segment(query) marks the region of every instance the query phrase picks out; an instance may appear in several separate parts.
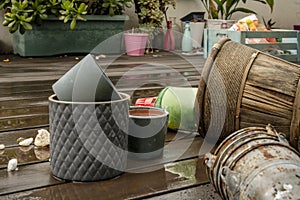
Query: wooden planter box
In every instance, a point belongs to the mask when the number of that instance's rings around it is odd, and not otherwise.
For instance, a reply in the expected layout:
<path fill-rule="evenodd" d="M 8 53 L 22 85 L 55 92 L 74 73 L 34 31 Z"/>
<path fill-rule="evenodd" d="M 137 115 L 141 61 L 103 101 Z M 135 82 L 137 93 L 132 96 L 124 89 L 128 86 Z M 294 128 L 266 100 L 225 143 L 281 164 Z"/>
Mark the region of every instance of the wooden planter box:
<path fill-rule="evenodd" d="M 22 36 L 18 31 L 13 34 L 13 45 L 14 53 L 23 56 L 49 56 L 62 54 L 79 53 L 98 53 L 113 54 L 121 52 L 122 37 L 122 33 L 124 29 L 124 24 L 125 20 L 128 20 L 128 16 L 119 15 L 121 16 L 84 16 L 88 21 L 77 21 L 75 30 L 70 30 L 69 23 L 65 24 L 54 17 L 52 17 L 44 21 L 41 26 L 34 25 L 32 31 L 27 31 Z"/>
<path fill-rule="evenodd" d="M 274 54 L 276 56 L 289 61 L 300 61 L 300 31 L 292 30 L 283 30 L 279 29 L 270 31 L 230 31 L 226 29 L 204 29 L 204 58 L 207 58 L 214 44 L 218 42 L 222 37 L 227 37 L 234 41 L 251 47 L 262 51 L 273 50 L 277 50 L 285 52 L 289 52 L 292 54 Z M 281 42 L 271 43 L 260 43 L 252 44 L 248 43 L 248 39 L 252 39 L 255 38 L 275 38 Z"/>

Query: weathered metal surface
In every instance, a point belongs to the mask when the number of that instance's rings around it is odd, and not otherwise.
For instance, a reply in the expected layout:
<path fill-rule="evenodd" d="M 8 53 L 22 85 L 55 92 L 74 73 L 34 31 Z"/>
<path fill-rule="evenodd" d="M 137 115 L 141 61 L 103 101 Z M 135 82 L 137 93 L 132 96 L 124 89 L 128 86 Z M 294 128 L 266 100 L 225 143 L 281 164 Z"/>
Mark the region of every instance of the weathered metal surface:
<path fill-rule="evenodd" d="M 268 125 L 266 128 L 254 127 L 245 128 L 235 132 L 225 139 L 218 147 L 213 154 L 207 153 L 205 157 L 207 168 L 207 172 L 210 180 L 214 185 L 218 193 L 225 199 L 240 199 L 244 200 L 261 199 L 296 199 L 300 197 L 300 156 L 298 152 L 290 146 L 285 138 L 281 133 L 277 133 L 273 127 Z"/>

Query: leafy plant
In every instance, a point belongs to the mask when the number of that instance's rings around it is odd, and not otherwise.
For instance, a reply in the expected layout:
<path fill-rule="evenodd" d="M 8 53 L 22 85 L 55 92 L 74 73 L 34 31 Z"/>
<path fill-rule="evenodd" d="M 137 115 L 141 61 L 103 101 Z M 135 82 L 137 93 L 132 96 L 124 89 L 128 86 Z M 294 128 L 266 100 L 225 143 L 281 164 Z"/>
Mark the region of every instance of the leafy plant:
<path fill-rule="evenodd" d="M 171 6 L 175 9 L 176 7 L 176 1 L 174 0 L 133 0 L 135 7 L 135 13 L 137 14 L 139 23 L 139 27 L 138 31 L 141 32 L 148 33 L 148 47 L 146 51 L 146 53 L 150 49 L 154 50 L 153 49 L 150 41 L 152 41 L 153 40 L 155 35 L 156 35 L 160 32 L 162 32 L 162 25 L 164 18 L 165 18 L 167 22 L 167 11 L 170 5 Z"/>
<path fill-rule="evenodd" d="M 109 16 L 118 15 L 122 15 L 125 9 L 131 7 L 132 0 L 94 0 L 89 10 L 89 14 L 106 15 L 111 15 Z"/>
<path fill-rule="evenodd" d="M 245 7 L 240 6 L 240 4 L 246 4 L 248 0 L 201 0 L 201 1 L 205 8 L 208 14 L 208 18 L 211 19 L 222 19 L 226 20 L 231 18 L 234 13 L 239 12 L 256 14 L 256 12 L 252 10 Z M 270 8 L 272 13 L 274 4 L 274 0 L 251 0 L 253 1 L 268 5 Z"/>
<path fill-rule="evenodd" d="M 161 27 L 164 17 L 167 18 L 167 14 L 166 13 L 168 9 L 169 6 L 172 6 L 175 10 L 176 4 L 175 0 L 134 0 L 135 7 L 135 11 L 138 15 L 139 23 L 140 28 L 144 28 L 148 27 L 153 29 L 154 28 Z"/>
<path fill-rule="evenodd" d="M 86 15 L 110 15 L 110 16 L 123 14 L 126 7 L 130 7 L 132 0 L 32 0 L 0 0 L 0 10 L 5 10 L 4 17 L 3 25 L 8 27 L 10 34 L 18 30 L 23 34 L 27 30 L 31 30 L 33 22 L 34 24 L 41 25 L 43 20 L 47 19 L 50 15 L 54 15 L 59 19 L 66 23 L 70 21 L 70 28 L 71 30 L 75 29 L 77 20 L 87 21 L 84 17 Z"/>
<path fill-rule="evenodd" d="M 87 20 L 80 15 L 85 15 L 87 12 L 87 7 L 89 6 L 82 2 L 80 2 L 65 0 L 66 1 L 62 1 L 62 5 L 61 6 L 62 10 L 59 11 L 61 15 L 59 18 L 59 19 L 64 21 L 64 23 L 66 23 L 71 19 L 70 27 L 72 31 L 76 26 L 76 20 L 78 19 L 84 21 L 86 21 Z"/>

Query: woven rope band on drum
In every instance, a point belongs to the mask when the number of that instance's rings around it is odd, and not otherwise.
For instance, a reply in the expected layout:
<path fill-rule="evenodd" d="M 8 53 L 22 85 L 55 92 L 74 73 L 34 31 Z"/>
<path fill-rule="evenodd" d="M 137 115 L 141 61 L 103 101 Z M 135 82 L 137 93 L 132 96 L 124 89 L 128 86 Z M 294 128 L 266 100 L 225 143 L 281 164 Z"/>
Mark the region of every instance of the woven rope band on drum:
<path fill-rule="evenodd" d="M 206 90 L 203 96 L 205 99 L 204 104 L 208 105 L 203 108 L 203 117 L 204 125 L 211 125 L 211 120 L 218 121 L 211 118 L 212 114 L 211 110 L 212 102 L 216 99 L 212 99 L 210 94 L 214 91 L 216 87 L 221 84 L 225 85 L 225 91 L 227 99 L 223 100 L 226 107 L 219 112 L 226 112 L 225 114 L 226 118 L 220 138 L 223 139 L 230 133 L 234 131 L 236 125 L 235 120 L 236 114 L 236 110 L 240 105 L 237 104 L 238 100 L 244 73 L 246 68 L 251 62 L 253 53 L 258 51 L 246 46 L 238 44 L 230 40 L 226 39 L 224 41 L 220 39 L 220 49 L 217 54 L 215 58 L 208 77 L 207 82 L 208 87 L 210 91 Z M 216 73 L 220 74 L 221 80 L 214 79 Z M 208 126 L 204 127 L 204 132 L 208 131 Z M 228 73 L 228 71 L 232 71 L 234 73 Z"/>

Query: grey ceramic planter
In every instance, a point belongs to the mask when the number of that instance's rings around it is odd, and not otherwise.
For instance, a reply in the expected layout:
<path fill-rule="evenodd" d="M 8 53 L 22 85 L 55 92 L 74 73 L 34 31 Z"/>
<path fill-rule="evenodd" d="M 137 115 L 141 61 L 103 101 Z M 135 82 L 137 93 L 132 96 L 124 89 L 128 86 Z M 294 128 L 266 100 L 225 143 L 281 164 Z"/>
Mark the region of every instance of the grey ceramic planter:
<path fill-rule="evenodd" d="M 135 159 L 142 159 L 144 160 L 149 159 L 160 158 L 163 154 L 164 145 L 165 141 L 165 136 L 167 132 L 168 118 L 169 113 L 166 110 L 159 108 L 143 106 L 131 106 L 130 109 L 129 121 L 128 140 L 128 149 L 130 158 Z"/>
<path fill-rule="evenodd" d="M 50 118 L 49 118 L 51 138 L 50 144 L 51 166 L 52 174 L 61 179 L 76 181 L 93 181 L 109 179 L 119 175 L 126 170 L 128 138 L 127 132 L 128 130 L 128 118 L 129 102 L 130 96 L 120 92 L 122 99 L 120 100 L 101 102 L 73 102 L 59 101 L 55 95 L 49 96 L 49 110 Z"/>

